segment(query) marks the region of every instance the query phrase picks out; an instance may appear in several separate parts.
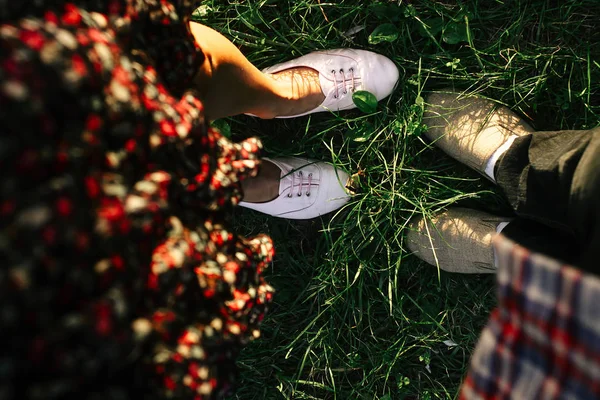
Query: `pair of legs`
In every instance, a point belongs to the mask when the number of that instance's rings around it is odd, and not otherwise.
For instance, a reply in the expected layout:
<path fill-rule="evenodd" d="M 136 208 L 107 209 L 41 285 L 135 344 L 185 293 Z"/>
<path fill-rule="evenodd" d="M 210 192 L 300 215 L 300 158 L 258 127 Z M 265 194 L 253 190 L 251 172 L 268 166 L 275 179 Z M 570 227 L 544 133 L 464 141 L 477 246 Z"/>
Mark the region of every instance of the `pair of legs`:
<path fill-rule="evenodd" d="M 430 96 L 424 119 L 430 130 L 426 133 L 438 146 L 458 160 L 465 163 L 496 183 L 508 199 L 516 214 L 516 218 L 507 218 L 467 209 L 455 208 L 429 218 L 414 218 L 407 239 L 409 248 L 426 261 L 448 271 L 468 273 L 495 272 L 495 261 L 491 243 L 492 237 L 499 231 L 527 248 L 578 266 L 586 270 L 597 273 L 597 262 L 600 250 L 600 129 L 579 131 L 535 132 L 517 116 L 504 107 L 498 108 L 490 101 L 474 98 L 461 98 L 458 94 L 449 93 Z"/>
<path fill-rule="evenodd" d="M 303 113 L 318 106 L 325 99 L 319 84 L 318 72 L 309 68 L 300 68 L 292 69 L 276 74 L 265 74 L 259 70 L 225 37 L 211 28 L 191 21 L 190 28 L 193 36 L 205 55 L 205 59 L 194 81 L 195 88 L 203 102 L 207 118 L 212 120 L 245 113 L 250 113 L 262 118 L 273 118 L 279 115 L 290 115 Z M 266 202 L 278 196 L 280 172 L 276 165 L 268 161 L 263 163 L 259 175 L 242 182 L 245 201 L 255 203 Z"/>
<path fill-rule="evenodd" d="M 294 60 L 268 68 L 266 73 L 258 71 L 230 41 L 215 31 L 203 25 L 191 22 L 190 29 L 205 58 L 194 81 L 194 88 L 203 101 L 207 118 L 214 119 L 245 113 L 262 118 L 291 117 L 329 110 L 341 110 L 355 108 L 351 94 L 357 90 L 367 90 L 372 92 L 378 100 L 391 94 L 399 75 L 398 69 L 392 61 L 378 54 L 362 50 L 342 49 L 314 52 Z M 240 205 L 273 215 L 294 219 L 312 218 L 337 209 L 350 199 L 350 195 L 345 188 L 349 175 L 324 163 L 300 158 L 289 157 L 285 159 L 264 159 L 258 176 L 242 182 L 244 200 Z"/>
<path fill-rule="evenodd" d="M 540 132 L 518 138 L 497 164 L 497 176 L 498 184 L 507 197 L 519 218 L 507 226 L 503 233 L 517 242 L 532 250 L 546 254 L 580 267 L 585 270 L 597 274 L 600 270 L 598 262 L 600 255 L 600 127 L 591 130 Z"/>

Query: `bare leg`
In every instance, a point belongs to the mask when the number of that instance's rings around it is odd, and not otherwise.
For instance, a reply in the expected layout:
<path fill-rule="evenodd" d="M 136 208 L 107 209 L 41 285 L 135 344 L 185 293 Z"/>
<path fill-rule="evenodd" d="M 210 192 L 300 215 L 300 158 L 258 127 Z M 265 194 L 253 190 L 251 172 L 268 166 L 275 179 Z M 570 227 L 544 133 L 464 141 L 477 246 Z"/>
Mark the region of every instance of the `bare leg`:
<path fill-rule="evenodd" d="M 279 115 L 295 115 L 314 109 L 323 102 L 324 98 L 319 81 L 318 72 L 309 68 L 294 68 L 273 75 L 264 74 L 251 64 L 239 50 L 226 38 L 212 29 L 192 21 L 189 28 L 205 55 L 205 61 L 198 73 L 195 80 L 196 87 L 204 104 L 207 117 L 213 119 L 245 113 L 250 113 L 262 118 L 272 118 Z"/>

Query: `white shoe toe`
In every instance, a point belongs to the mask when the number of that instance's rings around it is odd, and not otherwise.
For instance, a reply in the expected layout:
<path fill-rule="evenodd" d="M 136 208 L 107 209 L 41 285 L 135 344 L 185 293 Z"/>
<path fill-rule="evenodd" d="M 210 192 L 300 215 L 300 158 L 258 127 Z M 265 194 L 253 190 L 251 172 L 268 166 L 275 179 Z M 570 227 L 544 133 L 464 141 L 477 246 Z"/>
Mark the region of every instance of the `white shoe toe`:
<path fill-rule="evenodd" d="M 367 65 L 365 68 L 364 75 L 366 76 L 365 89 L 374 94 L 379 101 L 387 97 L 392 93 L 399 78 L 399 70 L 393 61 L 386 57 L 376 53 L 364 52 L 369 54 L 364 56 Z"/>
<path fill-rule="evenodd" d="M 349 179 L 349 175 L 343 171 L 337 170 L 330 164 L 321 163 L 322 174 L 319 193 L 319 197 L 316 201 L 319 205 L 320 213 L 325 214 L 341 208 L 351 197 L 345 187 Z"/>

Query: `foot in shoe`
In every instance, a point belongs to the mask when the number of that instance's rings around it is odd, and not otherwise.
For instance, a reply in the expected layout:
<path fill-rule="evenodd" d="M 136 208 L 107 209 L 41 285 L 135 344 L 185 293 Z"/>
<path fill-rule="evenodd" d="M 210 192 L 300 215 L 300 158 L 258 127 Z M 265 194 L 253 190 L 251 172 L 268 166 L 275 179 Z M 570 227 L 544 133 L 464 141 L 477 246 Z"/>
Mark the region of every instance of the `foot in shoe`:
<path fill-rule="evenodd" d="M 273 119 L 279 115 L 294 115 L 301 114 L 314 109 L 324 102 L 325 98 L 320 83 L 318 71 L 310 68 L 301 67 L 287 69 L 273 74 L 264 74 L 268 77 L 273 80 L 278 88 L 280 99 L 274 105 Z"/>
<path fill-rule="evenodd" d="M 297 92 L 310 97 L 309 101 L 290 106 L 282 103 L 281 108 L 278 112 L 276 118 L 284 118 L 297 117 L 317 112 L 345 110 L 355 108 L 352 98 L 352 93 L 358 90 L 366 90 L 374 94 L 378 101 L 391 94 L 399 78 L 399 71 L 395 64 L 386 57 L 369 51 L 348 49 L 336 49 L 314 52 L 290 61 L 266 68 L 263 72 L 282 82 L 296 86 Z"/>
<path fill-rule="evenodd" d="M 486 165 L 491 156 L 512 136 L 521 136 L 533 132 L 532 128 L 519 117 L 507 108 L 481 98 L 463 96 L 449 90 L 430 95 L 428 99 L 423 120 L 428 128 L 426 135 L 438 147 L 454 158 L 472 168 L 491 179 L 485 172 Z"/>
<path fill-rule="evenodd" d="M 311 219 L 328 213 L 338 209 L 348 202 L 351 196 L 345 187 L 349 178 L 348 174 L 325 163 L 307 159 L 293 157 L 269 159 L 263 157 L 263 160 L 272 163 L 280 169 L 279 193 L 277 197 L 269 201 L 258 203 L 243 201 L 239 205 L 270 215 L 290 219 Z"/>
<path fill-rule="evenodd" d="M 413 218 L 410 222 L 406 238 L 406 242 L 410 251 L 424 261 L 432 265 L 439 265 L 440 269 L 450 272 L 465 273 L 495 273 L 496 271 L 492 239 L 496 233 L 499 225 L 504 226 L 508 219 L 479 211 L 465 208 L 451 208 L 446 211 L 434 216 L 429 220 L 421 216 Z"/>

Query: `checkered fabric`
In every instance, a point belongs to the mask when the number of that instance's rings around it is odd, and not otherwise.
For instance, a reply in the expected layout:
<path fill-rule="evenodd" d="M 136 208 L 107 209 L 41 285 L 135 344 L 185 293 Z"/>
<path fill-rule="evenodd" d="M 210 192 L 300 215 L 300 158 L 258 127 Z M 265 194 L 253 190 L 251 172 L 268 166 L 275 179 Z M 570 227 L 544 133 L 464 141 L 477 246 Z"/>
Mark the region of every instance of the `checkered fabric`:
<path fill-rule="evenodd" d="M 471 361 L 471 366 L 460 392 L 460 399 L 600 399 L 600 279 L 542 255 L 533 253 L 499 235 L 494 242 L 499 263 L 498 282 L 498 307 L 493 312 L 481 336 Z"/>

